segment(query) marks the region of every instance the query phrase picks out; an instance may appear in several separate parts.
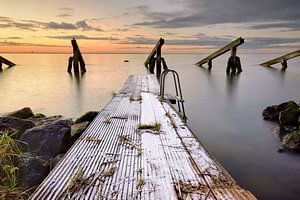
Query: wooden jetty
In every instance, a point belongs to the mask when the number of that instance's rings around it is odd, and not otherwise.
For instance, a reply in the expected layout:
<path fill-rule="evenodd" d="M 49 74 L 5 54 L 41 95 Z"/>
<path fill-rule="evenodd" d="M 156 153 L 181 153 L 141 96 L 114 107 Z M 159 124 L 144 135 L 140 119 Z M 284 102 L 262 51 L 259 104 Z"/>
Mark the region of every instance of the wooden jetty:
<path fill-rule="evenodd" d="M 240 60 L 238 56 L 236 56 L 238 46 L 244 43 L 244 39 L 240 37 L 240 38 L 237 39 L 218 50 L 205 58 L 197 62 L 196 65 L 201 66 L 206 63 L 208 64 L 208 69 L 211 70 L 212 68 L 212 60 L 219 56 L 220 56 L 229 51 L 231 51 L 231 55 L 228 61 L 227 66 L 226 72 L 230 73 L 230 69 L 234 73 L 237 69 L 239 73 L 240 72 L 242 71 Z"/>
<path fill-rule="evenodd" d="M 239 200 L 256 199 L 250 192 L 240 187 L 218 162 L 211 156 L 169 103 L 159 100 L 159 85 L 155 75 L 145 75 L 143 76 L 129 76 L 121 91 L 113 97 L 84 132 L 36 190 L 30 198 L 32 200 L 77 199 L 133 199 L 150 200 L 203 199 L 234 199 Z"/>
<path fill-rule="evenodd" d="M 17 65 L 16 64 L 1 56 L 0 57 L 0 71 L 4 70 L 2 69 L 2 65 L 3 63 L 9 66 L 10 67 Z"/>
<path fill-rule="evenodd" d="M 71 42 L 73 49 L 73 57 L 69 57 L 68 66 L 68 72 L 71 73 L 72 69 L 72 63 L 73 65 L 74 73 L 77 74 L 79 74 L 79 65 L 80 63 L 80 69 L 81 73 L 85 73 L 86 72 L 85 63 L 82 55 L 78 45 L 74 37 L 71 41 Z M 79 61 L 79 64 L 78 63 Z"/>
<path fill-rule="evenodd" d="M 282 67 L 282 70 L 286 70 L 288 66 L 287 65 L 287 60 L 300 56 L 300 50 L 299 50 L 292 52 L 282 56 L 276 58 L 268 61 L 261 64 L 259 64 L 265 67 L 269 67 L 274 64 L 281 63 Z"/>

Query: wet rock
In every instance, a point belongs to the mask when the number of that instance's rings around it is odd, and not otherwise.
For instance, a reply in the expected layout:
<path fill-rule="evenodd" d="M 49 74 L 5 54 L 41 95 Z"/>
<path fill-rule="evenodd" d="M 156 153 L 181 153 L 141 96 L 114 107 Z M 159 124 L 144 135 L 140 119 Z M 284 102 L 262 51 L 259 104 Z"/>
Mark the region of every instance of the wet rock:
<path fill-rule="evenodd" d="M 59 154 L 55 156 L 55 157 L 51 159 L 50 164 L 50 169 L 52 170 L 63 157 L 65 154 L 63 153 L 64 154 Z"/>
<path fill-rule="evenodd" d="M 283 137 L 282 144 L 285 148 L 292 150 L 300 150 L 300 131 L 293 131 L 292 133 L 288 134 L 287 134 Z"/>
<path fill-rule="evenodd" d="M 31 118 L 32 121 L 35 121 L 33 122 L 37 125 L 35 126 L 40 126 L 51 123 L 58 120 L 63 118 L 64 117 L 60 115 L 56 115 L 54 116 L 47 117 L 41 118 Z"/>
<path fill-rule="evenodd" d="M 94 119 L 98 114 L 98 112 L 96 111 L 90 111 L 86 113 L 80 117 L 75 121 L 75 125 L 76 124 L 83 122 L 92 122 Z"/>
<path fill-rule="evenodd" d="M 37 155 L 41 156 L 45 159 L 49 159 L 61 153 L 65 153 L 71 146 L 70 139 L 71 128 L 70 121 L 66 120 L 58 120 L 51 123 L 48 123 L 42 126 L 29 129 L 24 132 L 20 138 L 21 142 L 22 141 L 28 144 L 27 145 L 20 143 L 20 147 L 23 152 L 27 152 L 28 151 Z"/>
<path fill-rule="evenodd" d="M 283 112 L 282 110 L 279 114 L 279 124 L 282 126 L 293 125 L 297 125 L 298 121 L 298 114 L 297 109 L 295 110 L 294 108 L 290 107 L 286 108 Z"/>
<path fill-rule="evenodd" d="M 82 123 L 75 124 L 71 126 L 71 140 L 72 144 L 77 140 L 88 126 L 89 124 L 89 122 L 80 122 Z"/>
<path fill-rule="evenodd" d="M 14 117 L 22 119 L 27 119 L 34 116 L 33 112 L 32 112 L 31 108 L 27 107 L 25 107 L 21 109 L 8 114 L 7 116 L 12 117 Z"/>
<path fill-rule="evenodd" d="M 19 168 L 19 183 L 21 187 L 28 188 L 38 185 L 44 180 L 49 173 L 50 171 L 50 167 L 48 162 L 47 161 L 29 154 L 25 154 L 24 158 L 23 156 L 22 162 Z"/>
<path fill-rule="evenodd" d="M 37 113 L 31 118 L 38 119 L 44 118 L 47 116 L 41 113 Z"/>
<path fill-rule="evenodd" d="M 19 138 L 26 130 L 31 128 L 35 126 L 36 125 L 32 122 L 28 120 L 16 118 L 14 117 L 0 117 L 0 130 L 5 130 L 7 129 L 13 131 L 11 132 L 15 132 L 12 137 L 15 139 L 19 139 Z"/>
<path fill-rule="evenodd" d="M 274 106 L 269 106 L 265 109 L 263 110 L 262 115 L 264 120 L 278 121 L 279 115 L 278 109 L 278 105 L 272 105 Z"/>

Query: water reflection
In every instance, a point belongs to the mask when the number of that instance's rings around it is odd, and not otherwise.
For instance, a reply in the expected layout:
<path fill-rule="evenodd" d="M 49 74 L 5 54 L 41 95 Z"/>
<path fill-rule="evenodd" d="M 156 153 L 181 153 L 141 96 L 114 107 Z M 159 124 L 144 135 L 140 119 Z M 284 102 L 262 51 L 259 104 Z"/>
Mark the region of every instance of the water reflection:
<path fill-rule="evenodd" d="M 226 73 L 226 87 L 227 93 L 229 97 L 232 97 L 235 93 L 239 79 L 241 72 L 236 73 L 234 72 L 229 72 L 231 73 Z"/>

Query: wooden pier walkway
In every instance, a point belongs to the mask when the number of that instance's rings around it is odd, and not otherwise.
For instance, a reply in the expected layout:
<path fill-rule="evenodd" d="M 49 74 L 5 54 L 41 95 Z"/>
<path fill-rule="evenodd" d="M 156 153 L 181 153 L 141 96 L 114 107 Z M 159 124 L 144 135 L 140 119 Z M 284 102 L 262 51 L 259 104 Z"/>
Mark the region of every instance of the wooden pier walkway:
<path fill-rule="evenodd" d="M 250 192 L 240 187 L 233 179 L 207 151 L 170 105 L 159 100 L 159 85 L 154 74 L 142 76 L 130 76 L 119 93 L 115 95 L 107 105 L 98 115 L 82 135 L 65 155 L 31 197 L 32 200 L 77 199 L 141 199 L 145 200 L 159 199 L 163 200 L 174 199 L 200 199 L 204 200 L 209 199 L 256 199 Z"/>

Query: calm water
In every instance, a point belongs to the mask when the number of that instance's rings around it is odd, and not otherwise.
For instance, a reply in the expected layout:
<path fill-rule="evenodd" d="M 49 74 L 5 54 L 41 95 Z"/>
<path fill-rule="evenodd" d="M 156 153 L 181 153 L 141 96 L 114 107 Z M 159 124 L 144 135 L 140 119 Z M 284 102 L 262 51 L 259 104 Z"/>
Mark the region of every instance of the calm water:
<path fill-rule="evenodd" d="M 164 56 L 170 68 L 176 69 L 180 73 L 189 125 L 207 148 L 236 180 L 244 187 L 249 189 L 260 199 L 299 199 L 300 193 L 300 154 L 286 153 L 277 153 L 277 149 L 282 147 L 279 140 L 271 131 L 275 124 L 261 120 L 261 111 L 270 104 L 276 104 L 289 100 L 300 101 L 300 74 L 299 57 L 288 62 L 289 67 L 285 73 L 281 73 L 279 64 L 272 69 L 260 67 L 258 64 L 269 59 L 278 56 L 269 54 L 244 54 L 240 55 L 244 71 L 239 76 L 231 77 L 226 75 L 225 71 L 228 54 L 213 61 L 213 68 L 211 72 L 195 66 L 195 62 L 204 56 L 191 54 L 186 55 L 170 54 Z M 114 55 L 102 54 L 94 54 L 84 55 L 88 72 L 79 80 L 66 73 L 68 55 L 26 54 L 9 54 L 5 56 L 19 65 L 3 71 L 0 75 L 0 114 L 28 106 L 36 112 L 41 112 L 48 115 L 61 114 L 67 117 L 76 117 L 90 110 L 99 110 L 110 100 L 112 93 L 119 90 L 129 74 L 143 74 L 147 73 L 142 64 L 148 55 L 138 54 L 118 54 Z M 128 63 L 124 63 L 125 58 L 131 61 Z"/>

